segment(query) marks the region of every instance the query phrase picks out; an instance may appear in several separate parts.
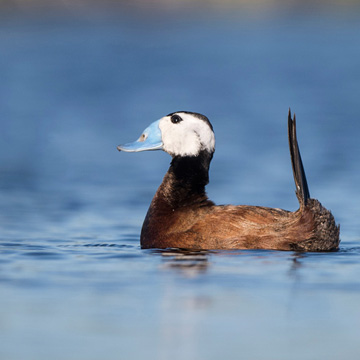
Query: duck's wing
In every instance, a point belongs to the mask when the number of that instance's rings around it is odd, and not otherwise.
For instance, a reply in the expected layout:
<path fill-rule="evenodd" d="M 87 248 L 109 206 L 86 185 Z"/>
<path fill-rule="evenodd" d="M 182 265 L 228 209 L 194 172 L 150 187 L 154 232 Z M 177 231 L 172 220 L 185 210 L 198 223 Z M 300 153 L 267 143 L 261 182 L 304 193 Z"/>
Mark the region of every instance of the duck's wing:
<path fill-rule="evenodd" d="M 267 249 L 290 250 L 290 243 L 304 238 L 310 235 L 313 227 L 312 215 L 299 211 L 295 212 L 291 212 L 280 209 L 254 206 L 229 206 L 215 206 L 201 217 L 190 227 L 189 232 L 193 235 L 198 234 L 198 242 L 209 249 Z"/>
<path fill-rule="evenodd" d="M 214 249 L 264 249 L 306 251 L 328 251 L 337 250 L 339 245 L 339 228 L 336 224 L 332 214 L 315 199 L 309 199 L 307 206 L 293 212 L 280 209 L 252 206 L 215 206 L 194 223 L 190 230 L 192 235 L 197 234 L 197 241 L 203 248 Z"/>

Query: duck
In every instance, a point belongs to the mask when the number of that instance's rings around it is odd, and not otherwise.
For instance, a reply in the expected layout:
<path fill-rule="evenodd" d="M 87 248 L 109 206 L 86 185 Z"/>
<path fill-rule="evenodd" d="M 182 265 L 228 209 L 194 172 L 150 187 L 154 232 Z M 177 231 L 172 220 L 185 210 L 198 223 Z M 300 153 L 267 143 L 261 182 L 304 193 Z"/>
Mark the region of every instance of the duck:
<path fill-rule="evenodd" d="M 262 249 L 303 252 L 338 251 L 340 240 L 340 225 L 336 224 L 334 217 L 317 199 L 311 198 L 296 136 L 296 115 L 292 116 L 289 108 L 288 119 L 288 136 L 291 162 L 295 184 L 295 191 L 299 204 L 299 209 L 293 212 L 277 208 L 245 205 L 217 205 L 208 198 L 205 187 L 209 182 L 209 168 L 215 149 L 215 137 L 213 127 L 206 116 L 195 112 L 179 111 L 168 114 L 147 127 L 136 141 L 118 146 L 118 150 L 124 152 L 133 152 L 162 150 L 168 153 L 172 158 L 170 166 L 152 200 L 141 229 L 140 244 L 143 249 L 164 249 L 171 248 L 193 250 L 213 250 Z"/>

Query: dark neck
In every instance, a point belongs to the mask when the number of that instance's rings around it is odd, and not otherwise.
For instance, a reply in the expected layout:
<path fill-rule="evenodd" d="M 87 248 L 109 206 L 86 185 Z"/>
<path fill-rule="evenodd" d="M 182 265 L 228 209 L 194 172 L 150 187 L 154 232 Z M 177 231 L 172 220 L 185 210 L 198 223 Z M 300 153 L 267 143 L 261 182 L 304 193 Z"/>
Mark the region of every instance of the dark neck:
<path fill-rule="evenodd" d="M 202 150 L 198 156 L 177 156 L 173 157 L 170 168 L 165 176 L 163 181 L 157 192 L 156 197 L 159 201 L 164 202 L 173 209 L 183 206 L 190 205 L 197 203 L 203 203 L 208 201 L 206 196 L 205 187 L 209 181 L 209 177 L 208 173 L 210 164 L 213 154 Z"/>

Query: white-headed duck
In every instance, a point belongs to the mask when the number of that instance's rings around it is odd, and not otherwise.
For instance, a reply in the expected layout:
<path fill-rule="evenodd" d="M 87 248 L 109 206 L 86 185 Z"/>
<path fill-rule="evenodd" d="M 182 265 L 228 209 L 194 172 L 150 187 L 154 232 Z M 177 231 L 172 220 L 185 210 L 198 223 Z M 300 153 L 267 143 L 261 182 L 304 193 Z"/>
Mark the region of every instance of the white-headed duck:
<path fill-rule="evenodd" d="M 181 111 L 170 114 L 151 124 L 135 142 L 118 146 L 118 151 L 134 152 L 150 150 L 163 150 L 172 156 L 171 165 L 155 195 L 151 203 L 142 227 L 140 240 L 142 248 L 217 249 L 263 249 L 305 251 L 336 251 L 340 245 L 339 228 L 336 224 L 333 215 L 318 200 L 310 198 L 307 182 L 297 142 L 295 114 L 293 120 L 289 109 L 288 124 L 289 146 L 297 196 L 300 206 L 297 211 L 293 212 L 280 209 L 257 206 L 216 205 L 207 198 L 205 187 L 209 181 L 209 167 L 215 148 L 215 138 L 212 125 L 206 116 L 196 113 Z"/>

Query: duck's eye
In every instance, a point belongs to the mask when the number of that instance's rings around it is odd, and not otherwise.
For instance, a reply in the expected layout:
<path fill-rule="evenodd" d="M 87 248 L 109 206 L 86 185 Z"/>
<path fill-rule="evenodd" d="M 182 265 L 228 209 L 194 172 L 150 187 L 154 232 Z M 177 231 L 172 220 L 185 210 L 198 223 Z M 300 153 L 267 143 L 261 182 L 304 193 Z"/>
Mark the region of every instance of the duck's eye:
<path fill-rule="evenodd" d="M 174 124 L 178 123 L 182 121 L 182 118 L 178 115 L 172 115 L 171 118 L 171 122 Z"/>

